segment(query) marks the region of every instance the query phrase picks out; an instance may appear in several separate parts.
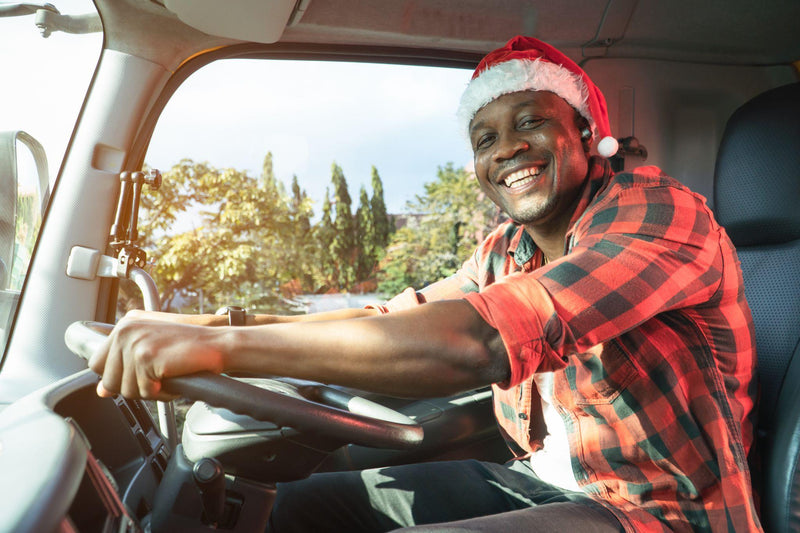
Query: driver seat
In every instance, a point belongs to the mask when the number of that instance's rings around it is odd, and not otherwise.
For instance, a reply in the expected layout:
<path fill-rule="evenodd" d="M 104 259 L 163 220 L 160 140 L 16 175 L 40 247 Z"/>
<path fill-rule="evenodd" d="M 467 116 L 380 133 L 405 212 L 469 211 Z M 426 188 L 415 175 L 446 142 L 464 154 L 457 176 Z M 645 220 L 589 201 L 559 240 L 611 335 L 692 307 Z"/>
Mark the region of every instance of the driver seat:
<path fill-rule="evenodd" d="M 716 163 L 714 194 L 716 218 L 726 229 L 737 249 L 744 277 L 745 293 L 752 311 L 755 327 L 760 395 L 756 433 L 756 455 L 760 456 L 761 468 L 754 467 L 754 486 L 760 501 L 760 513 L 765 530 L 771 533 L 800 532 L 800 83 L 794 83 L 765 92 L 746 103 L 731 116 L 724 131 Z"/>

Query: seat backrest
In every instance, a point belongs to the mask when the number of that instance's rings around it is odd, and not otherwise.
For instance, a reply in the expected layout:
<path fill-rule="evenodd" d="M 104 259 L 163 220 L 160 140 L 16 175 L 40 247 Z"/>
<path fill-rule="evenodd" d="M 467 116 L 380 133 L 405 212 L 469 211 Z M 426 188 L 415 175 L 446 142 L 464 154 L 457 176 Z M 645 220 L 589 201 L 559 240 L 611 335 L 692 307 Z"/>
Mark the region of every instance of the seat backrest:
<path fill-rule="evenodd" d="M 761 459 L 760 487 L 756 488 L 761 497 L 761 517 L 766 530 L 772 533 L 800 531 L 800 210 L 800 82 L 767 91 L 740 107 L 728 121 L 719 150 L 715 172 L 714 203 L 718 221 L 725 227 L 736 247 L 741 262 L 747 298 L 754 317 L 761 395 L 759 405 L 757 433 L 757 449 Z"/>

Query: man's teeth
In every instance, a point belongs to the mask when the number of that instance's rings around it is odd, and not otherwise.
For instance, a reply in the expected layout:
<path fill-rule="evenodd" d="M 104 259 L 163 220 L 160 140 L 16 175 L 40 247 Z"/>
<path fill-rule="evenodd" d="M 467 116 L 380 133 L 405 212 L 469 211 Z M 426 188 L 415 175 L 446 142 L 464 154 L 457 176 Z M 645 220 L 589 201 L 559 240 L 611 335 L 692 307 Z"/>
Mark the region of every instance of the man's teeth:
<path fill-rule="evenodd" d="M 534 168 L 528 168 L 517 171 L 509 175 L 504 181 L 504 186 L 511 188 L 516 188 L 521 187 L 535 179 L 541 172 L 541 168 L 538 167 Z"/>

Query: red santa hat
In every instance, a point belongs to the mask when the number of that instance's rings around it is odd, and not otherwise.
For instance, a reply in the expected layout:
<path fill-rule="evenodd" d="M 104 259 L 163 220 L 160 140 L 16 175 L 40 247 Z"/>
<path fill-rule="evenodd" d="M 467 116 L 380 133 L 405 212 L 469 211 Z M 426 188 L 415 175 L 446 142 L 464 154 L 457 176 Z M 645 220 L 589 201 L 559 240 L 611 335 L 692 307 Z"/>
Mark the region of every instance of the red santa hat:
<path fill-rule="evenodd" d="M 468 131 L 471 120 L 480 109 L 502 95 L 522 91 L 549 91 L 561 97 L 581 114 L 588 122 L 598 142 L 597 151 L 602 157 L 610 157 L 617 152 L 618 142 L 611 134 L 605 97 L 588 76 L 577 64 L 554 47 L 534 38 L 522 36 L 513 37 L 504 47 L 489 53 L 478 65 L 461 99 L 458 116 L 463 131 Z"/>

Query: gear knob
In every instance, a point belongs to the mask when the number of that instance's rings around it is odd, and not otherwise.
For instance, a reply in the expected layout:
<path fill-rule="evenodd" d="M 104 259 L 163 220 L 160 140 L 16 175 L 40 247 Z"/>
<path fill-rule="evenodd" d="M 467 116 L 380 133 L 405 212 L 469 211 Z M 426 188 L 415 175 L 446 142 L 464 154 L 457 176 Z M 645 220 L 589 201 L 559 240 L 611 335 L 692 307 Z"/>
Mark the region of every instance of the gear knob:
<path fill-rule="evenodd" d="M 206 518 L 209 523 L 214 525 L 218 524 L 222 521 L 223 517 L 226 499 L 225 490 L 225 478 L 223 469 L 221 464 L 216 458 L 203 458 L 196 462 L 193 468 L 193 477 L 201 495 L 204 512 Z"/>

